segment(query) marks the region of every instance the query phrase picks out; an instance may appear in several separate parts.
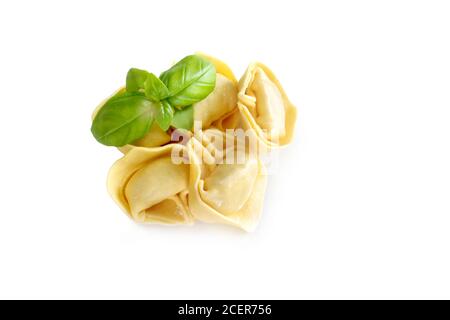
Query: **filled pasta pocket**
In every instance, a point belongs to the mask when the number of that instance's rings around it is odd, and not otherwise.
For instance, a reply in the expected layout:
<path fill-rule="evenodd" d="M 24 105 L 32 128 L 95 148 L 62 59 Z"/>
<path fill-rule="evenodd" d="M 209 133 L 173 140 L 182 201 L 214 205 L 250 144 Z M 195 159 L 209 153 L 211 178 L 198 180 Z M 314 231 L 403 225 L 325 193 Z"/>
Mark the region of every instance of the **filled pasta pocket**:
<path fill-rule="evenodd" d="M 121 159 L 114 164 L 109 172 L 107 184 L 109 193 L 121 208 L 135 221 L 145 223 L 180 224 L 189 224 L 193 222 L 188 205 L 189 166 L 182 163 L 175 163 L 172 159 L 174 154 L 183 157 L 186 150 L 184 146 L 177 144 L 172 144 L 159 148 L 148 148 L 134 147 Z"/>
<path fill-rule="evenodd" d="M 226 144 L 228 136 L 220 130 L 210 129 L 192 138 L 189 144 L 191 160 L 191 169 L 189 195 L 189 205 L 192 213 L 195 218 L 204 222 L 228 224 L 249 231 L 253 231 L 259 220 L 261 214 L 267 179 L 265 167 L 259 159 L 245 152 L 245 148 L 239 150 L 234 143 L 230 146 Z"/>
<path fill-rule="evenodd" d="M 249 66 L 239 83 L 238 103 L 238 107 L 242 117 L 243 128 L 252 130 L 260 141 L 270 147 L 275 147 L 284 146 L 291 142 L 293 136 L 296 118 L 296 109 L 290 101 L 281 85 L 271 70 L 261 63 L 254 63 Z"/>

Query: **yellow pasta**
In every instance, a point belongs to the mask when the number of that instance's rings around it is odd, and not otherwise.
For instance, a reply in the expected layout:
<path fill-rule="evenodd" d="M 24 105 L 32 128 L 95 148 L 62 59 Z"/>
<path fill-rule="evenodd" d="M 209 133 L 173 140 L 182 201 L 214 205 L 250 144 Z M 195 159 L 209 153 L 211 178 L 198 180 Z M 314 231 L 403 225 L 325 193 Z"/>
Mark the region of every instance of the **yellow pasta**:
<path fill-rule="evenodd" d="M 231 163 L 226 162 L 226 157 L 230 152 L 237 153 L 238 151 L 234 146 L 227 148 L 223 146 L 227 138 L 223 132 L 216 129 L 211 129 L 204 132 L 201 138 L 195 137 L 191 139 L 189 144 L 191 160 L 191 177 L 189 191 L 189 206 L 194 217 L 199 220 L 210 223 L 222 223 L 232 225 L 251 232 L 256 227 L 261 214 L 267 178 L 265 168 L 261 161 L 251 155 L 246 154 L 247 158 L 243 163 L 238 163 L 233 155 Z M 219 145 L 214 144 L 211 140 L 222 141 Z"/>
<path fill-rule="evenodd" d="M 203 57 L 210 61 L 215 67 L 217 75 L 216 76 L 216 86 L 213 92 L 204 100 L 194 104 L 194 121 L 201 121 L 202 125 L 201 128 L 206 129 L 212 126 L 216 126 L 216 123 L 221 124 L 223 120 L 233 113 L 237 111 L 237 81 L 231 69 L 223 62 L 214 57 L 203 54 L 199 54 Z"/>
<path fill-rule="evenodd" d="M 200 121 L 202 130 L 210 127 L 213 122 L 218 120 L 237 108 L 237 87 L 232 81 L 219 73 L 216 76 L 216 85 L 214 91 L 205 99 L 193 105 L 194 109 L 194 121 Z"/>
<path fill-rule="evenodd" d="M 261 143 L 265 144 L 269 147 L 275 147 L 287 145 L 291 141 L 293 136 L 296 118 L 296 109 L 289 100 L 281 85 L 269 68 L 260 63 L 255 63 L 250 65 L 239 83 L 238 103 L 238 107 L 242 117 L 243 128 L 252 130 Z"/>
<path fill-rule="evenodd" d="M 171 144 L 166 146 L 157 148 L 148 148 L 136 147 L 132 148 L 119 160 L 112 167 L 108 176 L 108 191 L 121 208 L 135 221 L 146 223 L 150 222 L 168 224 L 189 224 L 193 222 L 188 206 L 187 199 L 189 179 L 189 166 L 185 164 L 175 164 L 172 160 L 172 153 L 183 154 L 186 148 L 178 144 Z"/>

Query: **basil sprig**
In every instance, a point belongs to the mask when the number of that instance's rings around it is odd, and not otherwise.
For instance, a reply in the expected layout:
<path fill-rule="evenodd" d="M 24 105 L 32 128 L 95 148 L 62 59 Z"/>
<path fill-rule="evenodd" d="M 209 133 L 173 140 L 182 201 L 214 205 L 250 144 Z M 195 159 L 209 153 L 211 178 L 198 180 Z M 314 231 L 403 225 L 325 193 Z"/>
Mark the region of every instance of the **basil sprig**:
<path fill-rule="evenodd" d="M 193 123 L 193 104 L 206 98 L 214 90 L 216 79 L 216 71 L 214 65 L 200 56 L 190 55 L 180 61 L 167 71 L 163 72 L 159 78 L 155 75 L 144 70 L 133 68 L 128 71 L 126 79 L 126 90 L 110 98 L 100 110 L 94 119 L 91 130 L 97 141 L 105 145 L 120 147 L 133 142 L 143 137 L 147 134 L 154 122 L 158 124 L 162 130 L 166 131 L 172 126 L 176 128 L 192 129 Z"/>

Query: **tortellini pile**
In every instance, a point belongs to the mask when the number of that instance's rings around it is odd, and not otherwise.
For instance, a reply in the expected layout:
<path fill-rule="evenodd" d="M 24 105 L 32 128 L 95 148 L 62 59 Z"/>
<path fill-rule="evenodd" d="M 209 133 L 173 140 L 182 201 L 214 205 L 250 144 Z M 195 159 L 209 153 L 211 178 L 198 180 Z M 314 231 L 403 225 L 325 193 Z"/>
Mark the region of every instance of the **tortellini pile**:
<path fill-rule="evenodd" d="M 229 67 L 220 60 L 204 55 L 202 56 L 214 64 L 216 71 L 216 86 L 207 98 L 193 105 L 194 120 L 200 122 L 202 127 L 194 127 L 192 131 L 172 132 L 165 132 L 154 124 L 147 135 L 131 144 L 118 148 L 125 155 L 114 164 L 110 170 L 107 181 L 108 191 L 125 213 L 134 220 L 142 223 L 181 224 L 192 224 L 196 221 L 227 224 L 249 231 L 254 230 L 261 216 L 267 181 L 267 172 L 261 157 L 261 152 L 252 152 L 248 146 L 233 142 L 236 136 L 232 133 L 238 129 L 247 133 L 264 147 L 265 152 L 287 145 L 292 140 L 296 118 L 296 109 L 289 100 L 280 84 L 270 69 L 258 62 L 250 65 L 241 79 L 237 81 Z M 238 159 L 238 154 L 243 154 L 244 158 Z"/>

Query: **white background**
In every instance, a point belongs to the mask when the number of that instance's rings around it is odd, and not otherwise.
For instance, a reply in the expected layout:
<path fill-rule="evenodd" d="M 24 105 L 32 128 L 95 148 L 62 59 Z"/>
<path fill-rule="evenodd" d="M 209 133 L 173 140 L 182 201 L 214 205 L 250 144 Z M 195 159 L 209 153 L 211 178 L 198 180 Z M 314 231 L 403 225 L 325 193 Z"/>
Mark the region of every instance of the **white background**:
<path fill-rule="evenodd" d="M 447 1 L 126 1 L 2 1 L 0 5 L 0 57 L 1 117 L 0 298 L 373 298 L 450 298 L 450 9 Z M 272 67 L 299 111 L 295 142 L 282 152 L 278 174 L 270 176 L 262 220 L 258 230 L 250 235 L 228 227 L 199 224 L 193 227 L 138 226 L 128 219 L 107 195 L 105 184 L 107 170 L 121 154 L 95 142 L 90 133 L 90 112 L 105 97 L 121 85 L 130 66 L 161 72 L 174 61 L 198 50 L 212 54 L 228 62 L 239 78 L 250 61 L 259 60 Z"/>

